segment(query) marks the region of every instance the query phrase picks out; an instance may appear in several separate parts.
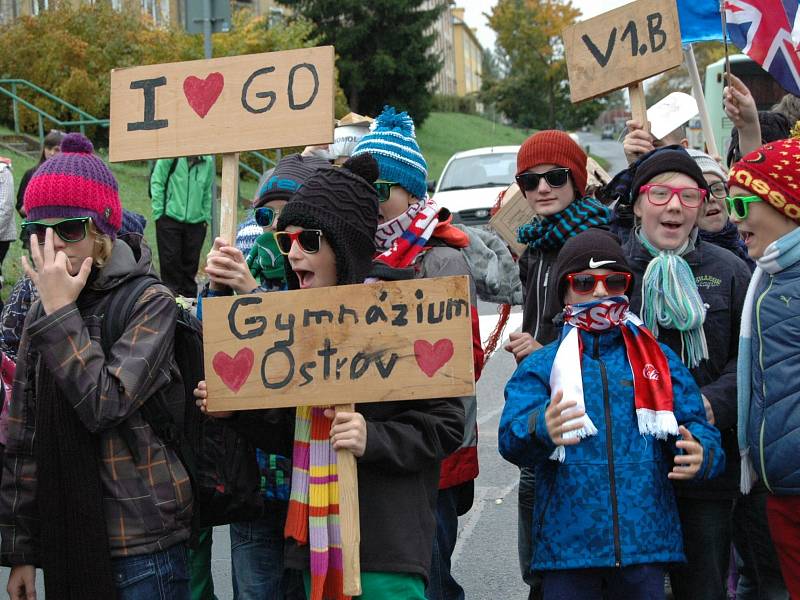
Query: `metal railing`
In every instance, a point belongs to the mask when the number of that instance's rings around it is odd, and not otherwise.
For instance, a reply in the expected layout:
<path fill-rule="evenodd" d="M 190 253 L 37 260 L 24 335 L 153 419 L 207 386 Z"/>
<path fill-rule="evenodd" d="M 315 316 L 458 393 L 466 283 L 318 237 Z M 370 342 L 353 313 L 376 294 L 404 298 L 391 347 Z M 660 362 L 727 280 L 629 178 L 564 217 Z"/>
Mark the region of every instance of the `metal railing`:
<path fill-rule="evenodd" d="M 0 94 L 11 99 L 15 134 L 21 134 L 19 112 L 21 105 L 37 114 L 38 124 L 38 131 L 40 144 L 44 142 L 45 132 L 44 122 L 48 121 L 60 129 L 77 128 L 84 134 L 87 126 L 109 127 L 109 119 L 99 119 L 94 116 L 36 85 L 24 79 L 0 79 Z M 78 115 L 80 118 L 72 120 L 62 120 L 23 98 L 18 93 L 19 87 L 26 88 L 38 95 L 48 99 Z"/>

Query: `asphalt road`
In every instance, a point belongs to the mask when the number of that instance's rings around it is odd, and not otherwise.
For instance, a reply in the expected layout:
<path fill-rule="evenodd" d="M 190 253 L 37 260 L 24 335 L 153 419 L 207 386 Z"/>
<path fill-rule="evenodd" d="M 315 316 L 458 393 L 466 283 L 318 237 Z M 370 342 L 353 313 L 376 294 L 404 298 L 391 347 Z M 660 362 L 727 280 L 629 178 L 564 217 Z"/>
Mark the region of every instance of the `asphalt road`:
<path fill-rule="evenodd" d="M 582 145 L 589 148 L 590 153 L 609 161 L 610 165 L 608 172 L 613 176 L 619 171 L 627 167 L 627 162 L 622 148 L 622 144 L 616 140 L 602 140 L 599 135 L 592 133 L 578 133 Z"/>

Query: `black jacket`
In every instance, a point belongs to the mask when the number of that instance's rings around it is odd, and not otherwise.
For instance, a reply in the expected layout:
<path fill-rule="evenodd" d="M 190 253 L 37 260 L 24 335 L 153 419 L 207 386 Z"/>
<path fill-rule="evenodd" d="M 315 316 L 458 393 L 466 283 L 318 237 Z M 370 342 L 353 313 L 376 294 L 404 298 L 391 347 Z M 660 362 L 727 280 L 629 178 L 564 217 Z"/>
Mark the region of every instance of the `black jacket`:
<path fill-rule="evenodd" d="M 358 485 L 360 516 L 360 558 L 362 572 L 382 571 L 415 574 L 428 580 L 436 525 L 435 517 L 441 460 L 459 448 L 464 436 L 464 407 L 460 398 L 356 404 L 356 410 L 364 415 L 367 426 L 367 443 L 364 455 L 357 459 Z M 245 411 L 232 417 L 232 424 L 258 447 L 267 452 L 291 456 L 295 409 L 276 409 L 261 411 Z M 299 546 L 292 540 L 286 540 L 286 567 L 307 570 L 309 566 L 309 545 Z"/>
<path fill-rule="evenodd" d="M 736 372 L 740 323 L 744 300 L 750 278 L 750 271 L 746 264 L 731 252 L 698 239 L 695 250 L 684 256 L 692 271 L 701 297 L 708 308 L 704 328 L 710 357 L 691 372 L 703 395 L 710 401 L 714 414 L 716 427 L 720 430 L 727 461 L 726 470 L 722 476 L 710 481 L 688 482 L 677 485 L 679 495 L 703 498 L 733 498 L 737 494 L 739 479 L 739 456 L 736 434 L 737 412 Z M 623 248 L 635 278 L 635 287 L 630 297 L 631 311 L 641 316 L 643 274 L 652 257 L 635 236 L 631 235 Z M 681 352 L 680 333 L 676 330 L 659 328 L 658 340 L 666 344 L 680 356 Z"/>
<path fill-rule="evenodd" d="M 553 319 L 561 312 L 562 308 L 556 294 L 555 275 L 553 268 L 558 256 L 558 250 L 543 251 L 526 248 L 518 262 L 520 277 L 522 284 L 524 301 L 522 331 L 531 334 L 536 341 L 544 345 L 556 340 L 560 332 L 560 327 L 553 323 Z"/>

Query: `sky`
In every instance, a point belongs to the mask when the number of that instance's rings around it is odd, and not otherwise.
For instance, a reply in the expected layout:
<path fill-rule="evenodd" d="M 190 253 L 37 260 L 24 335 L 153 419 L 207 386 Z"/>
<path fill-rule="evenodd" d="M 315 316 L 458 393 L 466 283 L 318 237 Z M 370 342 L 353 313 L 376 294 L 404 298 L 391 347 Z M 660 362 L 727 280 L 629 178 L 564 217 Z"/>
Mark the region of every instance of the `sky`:
<path fill-rule="evenodd" d="M 471 27 L 477 29 L 477 37 L 484 48 L 494 49 L 494 43 L 495 37 L 494 33 L 489 27 L 483 13 L 489 13 L 498 0 L 456 0 L 456 5 L 465 8 L 465 22 Z M 572 0 L 573 6 L 579 8 L 583 14 L 583 18 L 589 18 L 618 7 L 628 3 L 633 0 L 577 0 Z"/>

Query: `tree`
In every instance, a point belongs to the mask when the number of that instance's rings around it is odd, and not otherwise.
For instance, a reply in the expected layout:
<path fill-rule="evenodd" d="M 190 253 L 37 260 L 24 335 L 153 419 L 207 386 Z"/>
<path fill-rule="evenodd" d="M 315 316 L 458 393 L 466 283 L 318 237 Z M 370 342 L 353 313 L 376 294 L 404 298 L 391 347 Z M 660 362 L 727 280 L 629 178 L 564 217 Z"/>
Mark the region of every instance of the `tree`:
<path fill-rule="evenodd" d="M 545 128 L 554 128 L 566 119 L 572 120 L 569 104 L 566 65 L 561 37 L 563 29 L 574 22 L 582 13 L 567 0 L 499 0 L 488 16 L 490 25 L 497 35 L 498 56 L 506 71 L 506 77 L 484 88 L 484 98 L 493 97 L 498 107 L 513 121 L 522 127 Z"/>
<path fill-rule="evenodd" d="M 203 41 L 200 35 L 189 35 L 179 29 L 166 29 L 155 27 L 151 20 L 134 8 L 120 11 L 113 9 L 110 2 L 100 2 L 73 7 L 70 2 L 55 2 L 51 0 L 51 8 L 34 17 L 23 17 L 8 26 L 0 27 L 0 74 L 8 77 L 26 79 L 101 119 L 109 114 L 110 69 L 150 64 L 198 59 L 203 57 Z M 313 46 L 317 40 L 311 35 L 312 25 L 303 19 L 271 27 L 265 17 L 254 17 L 251 11 L 244 10 L 234 13 L 232 32 L 213 35 L 214 57 L 292 49 Z M 77 115 L 51 101 L 28 95 L 28 99 L 45 111 L 63 120 L 69 120 Z M 19 112 L 24 130 L 36 131 L 37 118 L 33 112 L 23 108 Z M 0 107 L 0 120 L 11 121 L 11 102 L 1 102 Z M 101 137 L 106 132 L 90 132 Z M 20 96 L 28 93 L 20 88 Z"/>
<path fill-rule="evenodd" d="M 280 0 L 284 4 L 291 7 L 314 24 L 314 33 L 324 44 L 332 44 L 336 48 L 340 82 L 352 111 L 364 114 L 377 115 L 385 104 L 392 104 L 400 110 L 407 110 L 419 127 L 431 111 L 432 96 L 428 86 L 440 68 L 440 59 L 431 52 L 435 36 L 433 28 L 442 7 L 421 9 L 424 0 Z"/>

